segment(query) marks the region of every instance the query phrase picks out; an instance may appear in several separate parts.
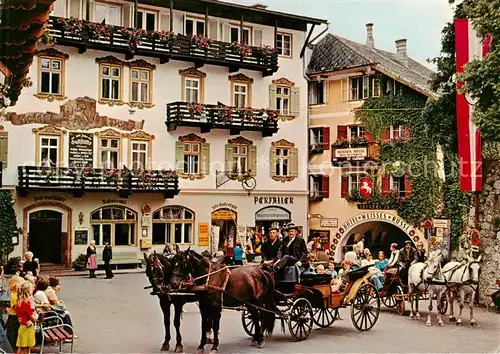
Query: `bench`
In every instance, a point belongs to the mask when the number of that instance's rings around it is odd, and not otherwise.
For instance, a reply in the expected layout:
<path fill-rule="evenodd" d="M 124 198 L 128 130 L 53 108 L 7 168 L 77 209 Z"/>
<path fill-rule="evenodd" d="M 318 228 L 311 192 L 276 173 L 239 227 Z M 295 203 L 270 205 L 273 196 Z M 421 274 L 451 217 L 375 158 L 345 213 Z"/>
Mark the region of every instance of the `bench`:
<path fill-rule="evenodd" d="M 62 344 L 70 344 L 70 353 L 73 353 L 74 336 L 68 332 L 74 333 L 73 329 L 69 324 L 64 324 L 62 319 L 57 313 L 50 311 L 41 314 L 39 323 L 38 324 L 38 328 L 41 334 L 40 354 L 43 354 L 44 347 L 46 344 L 59 345 L 59 353 L 62 353 Z"/>
<path fill-rule="evenodd" d="M 118 265 L 133 265 L 136 267 L 142 265 L 142 261 L 138 258 L 136 250 L 129 250 L 113 251 L 113 258 L 110 263 L 116 270 Z M 102 266 L 105 263 L 102 259 L 102 251 L 98 255 L 98 265 Z"/>

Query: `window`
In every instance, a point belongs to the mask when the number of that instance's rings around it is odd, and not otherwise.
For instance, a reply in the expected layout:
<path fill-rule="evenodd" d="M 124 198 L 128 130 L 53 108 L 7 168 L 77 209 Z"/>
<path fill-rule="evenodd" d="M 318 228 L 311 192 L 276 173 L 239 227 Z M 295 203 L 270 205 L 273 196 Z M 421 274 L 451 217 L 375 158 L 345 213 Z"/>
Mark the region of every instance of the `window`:
<path fill-rule="evenodd" d="M 292 37 L 290 34 L 278 33 L 277 36 L 277 47 L 276 49 L 278 54 L 283 56 L 290 57 L 292 56 Z"/>
<path fill-rule="evenodd" d="M 234 174 L 241 175 L 246 174 L 248 170 L 248 145 L 233 145 L 232 171 Z"/>
<path fill-rule="evenodd" d="M 311 145 L 323 145 L 323 139 L 324 141 L 323 129 L 325 128 L 311 128 L 311 134 L 310 138 L 311 142 Z"/>
<path fill-rule="evenodd" d="M 58 165 L 60 161 L 59 160 L 59 153 L 60 145 L 59 147 L 60 137 L 52 136 L 40 136 L 40 159 L 42 167 L 54 167 Z"/>
<path fill-rule="evenodd" d="M 248 28 L 243 28 L 243 38 L 240 38 L 240 34 L 241 32 L 240 27 L 232 26 L 230 29 L 230 42 L 237 42 L 243 45 L 251 45 L 250 36 L 250 29 Z"/>
<path fill-rule="evenodd" d="M 276 176 L 288 176 L 289 174 L 289 155 L 290 150 L 287 148 L 277 148 L 276 151 Z"/>
<path fill-rule="evenodd" d="M 165 207 L 153 213 L 153 227 L 152 244 L 189 244 L 193 243 L 194 213 L 186 208 L 180 207 Z"/>
<path fill-rule="evenodd" d="M 151 71 L 148 69 L 131 68 L 131 97 L 129 101 L 139 103 L 151 103 L 150 90 L 151 84 L 150 86 Z"/>
<path fill-rule="evenodd" d="M 311 176 L 312 183 L 311 184 L 311 194 L 312 196 L 317 195 L 319 195 L 321 191 L 321 179 L 317 176 Z"/>
<path fill-rule="evenodd" d="M 78 18 L 82 18 L 82 0 L 69 0 L 67 4 L 68 5 L 68 9 L 67 12 L 69 15 L 68 17 Z"/>
<path fill-rule="evenodd" d="M 404 197 L 406 194 L 405 176 L 398 176 L 400 177 L 391 176 L 391 190 L 401 197 Z"/>
<path fill-rule="evenodd" d="M 40 72 L 39 81 L 39 93 L 44 94 L 59 95 L 63 94 L 62 90 L 63 70 L 63 60 L 59 59 L 43 57 L 39 57 L 39 74 Z"/>
<path fill-rule="evenodd" d="M 233 93 L 234 95 L 233 100 L 234 104 L 233 102 L 234 107 L 242 108 L 247 106 L 247 99 L 248 85 L 243 83 L 233 83 Z"/>
<path fill-rule="evenodd" d="M 110 25 L 121 26 L 121 6 L 113 4 L 95 3 L 95 15 L 94 22 L 99 23 L 104 23 Z"/>
<path fill-rule="evenodd" d="M 364 175 L 356 173 L 354 174 L 350 174 L 349 177 L 349 194 L 353 192 L 354 191 L 359 191 L 360 189 L 360 181 L 363 176 Z"/>
<path fill-rule="evenodd" d="M 407 127 L 403 125 L 397 124 L 399 125 L 392 125 L 390 131 L 391 135 L 391 139 L 398 140 L 405 140 L 409 138 L 409 131 Z"/>
<path fill-rule="evenodd" d="M 329 176 L 325 175 L 312 175 L 309 180 L 310 186 L 310 201 L 320 200 L 324 198 L 329 198 Z"/>
<path fill-rule="evenodd" d="M 368 76 L 362 76 L 358 77 L 350 78 L 350 100 L 352 101 L 364 99 L 369 97 L 369 91 Z"/>
<path fill-rule="evenodd" d="M 200 143 L 190 142 L 186 142 L 188 143 L 184 143 L 184 166 L 183 171 L 187 174 L 200 174 Z"/>
<path fill-rule="evenodd" d="M 364 138 L 365 134 L 365 130 L 364 126 L 349 126 L 350 135 L 349 133 L 350 140 Z"/>
<path fill-rule="evenodd" d="M 189 36 L 198 35 L 205 35 L 205 22 L 202 20 L 190 19 L 186 19 L 185 22 L 185 35 Z"/>
<path fill-rule="evenodd" d="M 326 102 L 326 92 L 327 82 L 325 81 L 311 81 L 309 84 L 309 103 L 314 105 L 317 104 L 325 104 Z"/>
<path fill-rule="evenodd" d="M 157 16 L 156 12 L 141 10 L 137 12 L 137 27 L 141 29 L 141 28 L 148 31 L 156 31 Z"/>
<path fill-rule="evenodd" d="M 132 141 L 131 144 L 132 167 L 134 170 L 141 169 L 143 170 L 148 168 L 148 146 L 149 142 L 143 141 Z M 102 154 L 102 149 L 101 152 Z"/>
<path fill-rule="evenodd" d="M 103 246 L 106 242 L 114 246 L 134 246 L 136 243 L 136 234 L 137 214 L 133 211 L 124 207 L 115 206 L 113 207 L 105 207 L 97 210 L 91 213 L 91 223 L 93 239 L 97 246 Z"/>
<path fill-rule="evenodd" d="M 381 89 L 380 84 L 380 80 L 376 78 L 372 78 L 372 97 L 380 97 L 380 91 Z"/>
<path fill-rule="evenodd" d="M 196 78 L 185 78 L 185 98 L 186 102 L 191 103 L 199 103 L 200 99 L 199 100 L 200 94 L 200 79 Z"/>
<path fill-rule="evenodd" d="M 119 164 L 119 156 L 120 140 L 116 138 L 100 138 L 100 161 L 101 163 L 100 168 L 109 169 L 118 168 Z"/>
<path fill-rule="evenodd" d="M 0 161 L 3 165 L 3 169 L 8 167 L 8 132 L 1 132 L 0 130 Z"/>
<path fill-rule="evenodd" d="M 288 87 L 281 86 L 277 86 L 276 89 L 276 108 L 280 113 L 284 115 L 288 115 L 291 113 L 290 108 L 291 89 Z"/>
<path fill-rule="evenodd" d="M 101 64 L 101 98 L 106 100 L 117 101 L 121 100 L 121 67 L 103 64 Z"/>

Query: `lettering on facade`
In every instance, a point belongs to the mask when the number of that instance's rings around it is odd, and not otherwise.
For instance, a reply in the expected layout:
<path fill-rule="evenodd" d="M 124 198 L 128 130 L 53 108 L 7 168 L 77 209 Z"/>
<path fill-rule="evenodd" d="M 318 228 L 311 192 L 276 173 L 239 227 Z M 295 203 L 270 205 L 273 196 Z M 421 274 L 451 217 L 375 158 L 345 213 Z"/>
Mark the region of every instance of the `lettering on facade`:
<path fill-rule="evenodd" d="M 255 196 L 257 197 L 254 197 L 254 204 L 293 204 L 294 200 L 294 197 L 283 197 L 279 196 L 259 197 Z"/>
<path fill-rule="evenodd" d="M 237 206 L 231 203 L 225 202 L 220 202 L 222 203 L 218 203 L 212 206 L 213 210 L 219 209 L 226 208 L 234 210 L 237 210 Z"/>
<path fill-rule="evenodd" d="M 38 197 L 34 197 L 34 202 L 49 201 L 56 201 L 64 203 L 66 199 L 64 197 L 58 196 L 40 196 Z"/>
<path fill-rule="evenodd" d="M 127 202 L 127 200 L 125 199 L 104 199 L 106 200 L 102 200 L 103 204 L 126 204 Z"/>
<path fill-rule="evenodd" d="M 69 161 L 69 166 L 74 168 L 93 167 L 93 135 L 90 133 L 69 133 L 69 153 L 68 157 Z"/>
<path fill-rule="evenodd" d="M 344 234 L 345 230 L 354 225 L 360 223 L 367 221 L 389 221 L 398 226 L 408 234 L 413 230 L 413 227 L 406 222 L 401 218 L 395 215 L 379 212 L 371 212 L 369 213 L 361 214 L 353 217 L 344 222 L 339 229 L 339 232 L 341 235 Z"/>

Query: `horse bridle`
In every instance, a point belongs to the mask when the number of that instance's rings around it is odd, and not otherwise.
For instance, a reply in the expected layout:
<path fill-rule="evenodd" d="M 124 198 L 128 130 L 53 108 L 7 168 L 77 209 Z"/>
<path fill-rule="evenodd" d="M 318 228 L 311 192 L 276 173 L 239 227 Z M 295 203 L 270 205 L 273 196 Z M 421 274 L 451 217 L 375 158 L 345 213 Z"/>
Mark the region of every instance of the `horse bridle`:
<path fill-rule="evenodd" d="M 159 260 L 156 254 L 154 254 L 153 257 L 151 264 L 152 269 L 154 270 L 152 279 L 154 283 L 158 288 L 159 286 L 164 285 L 165 277 L 165 269 L 163 265 Z"/>

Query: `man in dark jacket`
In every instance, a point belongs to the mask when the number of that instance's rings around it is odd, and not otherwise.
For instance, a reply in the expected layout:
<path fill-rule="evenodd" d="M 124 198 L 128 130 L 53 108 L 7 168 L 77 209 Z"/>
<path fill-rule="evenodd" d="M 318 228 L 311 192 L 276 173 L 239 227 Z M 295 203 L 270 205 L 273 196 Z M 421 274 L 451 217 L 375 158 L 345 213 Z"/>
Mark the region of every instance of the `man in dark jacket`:
<path fill-rule="evenodd" d="M 274 267 L 277 269 L 283 269 L 288 266 L 292 266 L 296 264 L 297 266 L 301 267 L 303 263 L 306 263 L 307 259 L 307 246 L 303 238 L 298 235 L 298 228 L 293 224 L 289 224 L 286 229 L 288 235 L 283 239 L 282 243 L 278 252 L 278 261 L 276 262 Z"/>
<path fill-rule="evenodd" d="M 416 249 L 412 245 L 412 241 L 407 240 L 404 247 L 399 252 L 398 258 L 398 262 L 401 267 L 399 275 L 404 284 L 408 284 L 408 273 L 409 267 L 413 264 L 417 262 L 417 253 Z"/>
<path fill-rule="evenodd" d="M 278 256 L 278 252 L 281 245 L 281 241 L 279 239 L 279 229 L 275 227 L 271 227 L 269 231 L 269 236 L 267 240 L 263 243 L 261 251 L 262 251 L 262 261 L 272 261 Z"/>
<path fill-rule="evenodd" d="M 112 259 L 112 248 L 110 244 L 105 242 L 105 246 L 103 250 L 102 256 L 104 263 L 105 271 L 106 275 L 106 279 L 110 279 L 114 277 L 114 276 L 111 269 L 110 263 Z"/>

